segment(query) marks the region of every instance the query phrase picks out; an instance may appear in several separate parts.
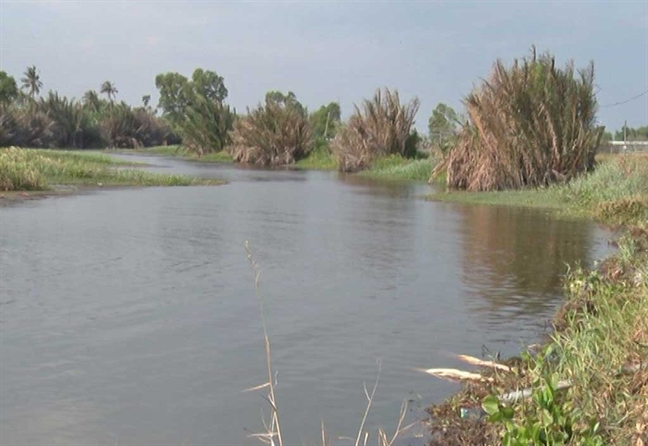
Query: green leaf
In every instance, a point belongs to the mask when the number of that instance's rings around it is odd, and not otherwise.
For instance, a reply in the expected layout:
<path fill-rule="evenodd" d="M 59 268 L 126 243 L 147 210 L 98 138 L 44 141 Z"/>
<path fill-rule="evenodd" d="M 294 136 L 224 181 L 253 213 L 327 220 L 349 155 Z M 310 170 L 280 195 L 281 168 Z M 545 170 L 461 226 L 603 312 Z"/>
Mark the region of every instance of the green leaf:
<path fill-rule="evenodd" d="M 494 413 L 488 417 L 488 422 L 495 423 L 499 423 L 503 421 L 504 421 L 504 417 L 502 413 L 502 412 L 498 412 L 500 411 Z"/>
<path fill-rule="evenodd" d="M 499 401 L 496 397 L 491 395 L 485 398 L 482 404 L 482 408 L 487 414 L 492 415 L 498 412 L 499 410 Z"/>
<path fill-rule="evenodd" d="M 505 419 L 512 419 L 514 415 L 514 409 L 511 407 L 502 407 L 500 410 L 500 411 Z"/>
<path fill-rule="evenodd" d="M 542 423 L 544 427 L 548 427 L 552 425 L 554 421 L 553 417 L 549 411 L 545 409 L 543 409 L 541 414 L 542 416 Z"/>

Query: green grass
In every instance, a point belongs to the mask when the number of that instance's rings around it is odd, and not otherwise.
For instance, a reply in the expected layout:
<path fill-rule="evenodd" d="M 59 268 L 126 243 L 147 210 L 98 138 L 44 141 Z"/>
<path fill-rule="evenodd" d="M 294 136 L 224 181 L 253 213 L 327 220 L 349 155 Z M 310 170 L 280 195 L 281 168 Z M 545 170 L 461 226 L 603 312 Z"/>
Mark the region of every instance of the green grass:
<path fill-rule="evenodd" d="M 359 173 L 359 175 L 382 179 L 393 180 L 428 181 L 430 177 L 433 165 L 432 159 L 409 159 L 399 155 L 389 155 L 377 159 L 373 161 L 370 169 Z"/>
<path fill-rule="evenodd" d="M 337 163 L 334 157 L 331 153 L 326 143 L 322 143 L 309 154 L 309 156 L 300 160 L 295 163 L 295 168 L 307 170 L 337 170 Z"/>
<path fill-rule="evenodd" d="M 232 158 L 226 151 L 214 152 L 210 152 L 201 156 L 179 145 L 172 145 L 170 146 L 156 146 L 147 148 L 128 150 L 119 150 L 120 153 L 150 154 L 166 156 L 172 156 L 194 161 L 206 162 L 227 163 L 233 162 Z"/>
<path fill-rule="evenodd" d="M 157 174 L 136 170 L 123 168 L 134 164 L 113 159 L 103 154 L 37 149 L 21 149 L 12 147 L 0 149 L 0 191 L 29 191 L 48 190 L 54 185 L 117 186 L 175 186 L 184 185 L 215 184 L 219 181 L 210 181 L 177 175 Z"/>
<path fill-rule="evenodd" d="M 582 176 L 566 184 L 558 184 L 545 188 L 508 191 L 484 192 L 472 192 L 454 191 L 437 193 L 428 197 L 432 200 L 475 204 L 530 207 L 557 211 L 565 215 L 580 216 L 591 216 L 609 224 L 638 224 L 648 221 L 648 155 L 634 154 L 607 158 L 599 164 L 593 172 Z"/>

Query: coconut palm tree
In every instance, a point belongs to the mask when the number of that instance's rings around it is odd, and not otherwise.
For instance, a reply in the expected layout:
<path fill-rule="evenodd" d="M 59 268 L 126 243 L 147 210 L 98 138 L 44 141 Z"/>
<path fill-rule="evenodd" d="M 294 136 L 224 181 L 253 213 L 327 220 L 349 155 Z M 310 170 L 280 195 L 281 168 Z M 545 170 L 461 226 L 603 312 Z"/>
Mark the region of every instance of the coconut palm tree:
<path fill-rule="evenodd" d="M 26 90 L 32 99 L 40 93 L 40 89 L 44 86 L 42 82 L 35 66 L 30 66 L 25 70 L 24 76 L 21 80 L 22 85 L 22 89 Z"/>
<path fill-rule="evenodd" d="M 110 102 L 113 102 L 115 96 L 118 92 L 118 91 L 113 83 L 109 81 L 105 81 L 101 86 L 100 92 L 107 95 Z"/>

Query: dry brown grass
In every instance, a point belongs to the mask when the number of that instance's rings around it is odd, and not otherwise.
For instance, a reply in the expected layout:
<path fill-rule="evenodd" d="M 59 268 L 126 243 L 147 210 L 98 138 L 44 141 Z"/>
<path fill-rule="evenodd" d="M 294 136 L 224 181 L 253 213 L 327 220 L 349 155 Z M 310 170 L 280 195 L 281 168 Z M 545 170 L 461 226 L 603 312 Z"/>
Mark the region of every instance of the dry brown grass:
<path fill-rule="evenodd" d="M 483 191 L 545 186 L 555 182 L 566 181 L 593 168 L 595 155 L 604 129 L 596 126 L 596 101 L 594 91 L 594 68 L 592 64 L 577 73 L 571 61 L 562 69 L 556 67 L 554 57 L 548 53 L 538 56 L 534 47 L 531 57 L 515 61 L 511 67 L 506 67 L 502 61 L 497 61 L 489 78 L 464 100 L 470 121 L 461 131 L 458 144 L 451 151 L 445 161 L 435 169 L 435 174 L 447 170 L 447 183 L 450 188 L 474 191 Z"/>
<path fill-rule="evenodd" d="M 237 162 L 272 166 L 287 164 L 292 164 L 308 155 L 314 146 L 307 115 L 302 106 L 290 94 L 280 100 L 268 95 L 264 105 L 260 105 L 246 116 L 237 120 L 230 135 L 232 141 L 227 150 Z"/>
<path fill-rule="evenodd" d="M 355 172 L 367 168 L 376 157 L 392 154 L 408 155 L 416 149 L 412 147 L 413 138 L 411 132 L 415 117 L 420 105 L 418 98 L 414 98 L 407 104 L 401 104 L 398 92 L 386 88 L 377 91 L 371 100 L 365 99 L 359 107 L 355 105 L 355 111 L 349 120 L 340 130 L 331 144 L 332 151 L 336 158 L 340 171 Z"/>

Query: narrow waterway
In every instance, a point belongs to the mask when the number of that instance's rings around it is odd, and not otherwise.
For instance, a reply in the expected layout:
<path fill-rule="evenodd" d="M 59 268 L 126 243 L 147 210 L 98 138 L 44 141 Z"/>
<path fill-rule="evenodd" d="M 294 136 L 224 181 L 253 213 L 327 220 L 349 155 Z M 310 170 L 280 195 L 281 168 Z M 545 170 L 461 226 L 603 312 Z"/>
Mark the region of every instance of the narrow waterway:
<path fill-rule="evenodd" d="M 367 427 L 394 426 L 402 400 L 412 399 L 412 417 L 421 416 L 424 405 L 448 396 L 457 387 L 412 370 L 417 368 L 462 366 L 451 354 L 513 354 L 539 338 L 560 301 L 560 278 L 569 263 L 589 263 L 606 254 L 608 234 L 591 222 L 556 219 L 541 211 L 427 202 L 418 198 L 429 191 L 428 186 L 378 182 L 331 172 L 267 171 L 146 156 L 151 170 L 223 178 L 230 182 L 225 186 L 100 190 L 74 196 L 54 197 L 0 208 L 0 443 L 4 445 L 168 445 L 230 445 L 259 444 L 247 435 L 263 430 L 260 410 L 269 411 L 260 393 L 242 391 L 266 381 L 262 323 L 244 243 L 248 239 L 262 273 L 259 292 L 271 341 L 283 430 L 288 444 L 315 443 L 323 420 L 331 436 L 354 436 L 365 408 L 363 381 L 371 386 L 381 362 L 383 371 Z"/>

